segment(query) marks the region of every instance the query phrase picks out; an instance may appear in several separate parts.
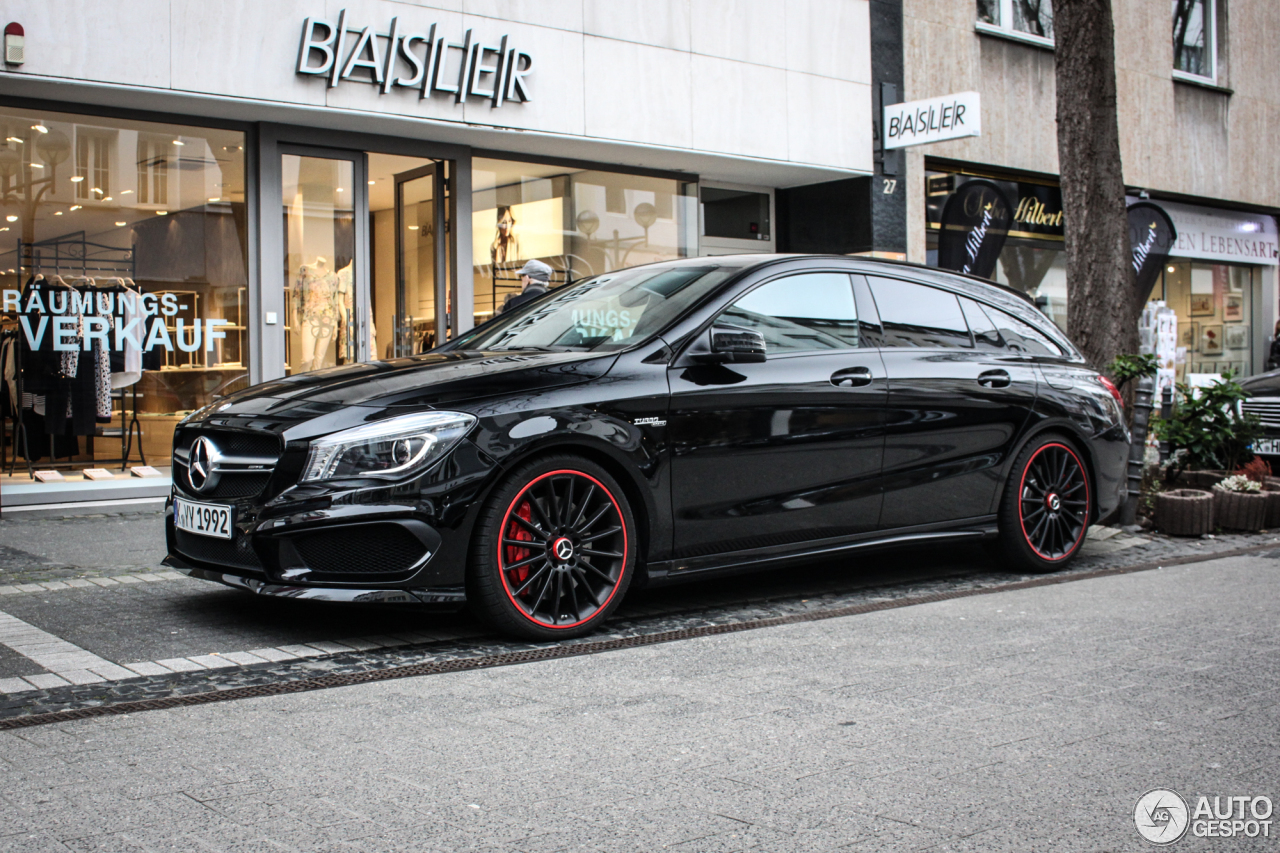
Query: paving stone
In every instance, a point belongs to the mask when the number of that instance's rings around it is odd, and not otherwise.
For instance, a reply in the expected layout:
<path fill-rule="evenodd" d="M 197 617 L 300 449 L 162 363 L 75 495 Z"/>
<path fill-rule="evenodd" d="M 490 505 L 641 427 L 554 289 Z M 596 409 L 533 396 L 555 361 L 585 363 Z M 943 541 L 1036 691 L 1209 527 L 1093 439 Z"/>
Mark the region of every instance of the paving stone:
<path fill-rule="evenodd" d="M 249 652 L 233 652 L 231 653 L 223 653 L 219 656 L 238 665 L 249 665 L 269 662 L 265 659 Z"/>
<path fill-rule="evenodd" d="M 76 685 L 85 684 L 92 684 L 104 682 L 105 678 L 87 670 L 58 670 L 57 674 L 71 683 Z"/>
<path fill-rule="evenodd" d="M 64 686 L 71 682 L 53 673 L 44 673 L 35 675 L 23 676 L 23 680 L 27 681 L 30 685 L 37 688 L 46 689 L 57 687 Z"/>
<path fill-rule="evenodd" d="M 138 675 L 148 676 L 159 675 L 167 675 L 174 671 L 155 662 L 138 662 L 134 663 L 123 664 L 124 668 L 130 670 Z"/>
<path fill-rule="evenodd" d="M 212 669 L 234 667 L 238 665 L 237 661 L 230 660 L 227 656 L 218 654 L 211 654 L 209 655 L 193 656 L 187 659 L 203 668 Z"/>
<path fill-rule="evenodd" d="M 10 694 L 35 689 L 32 685 L 20 678 L 0 678 L 0 694 Z"/>

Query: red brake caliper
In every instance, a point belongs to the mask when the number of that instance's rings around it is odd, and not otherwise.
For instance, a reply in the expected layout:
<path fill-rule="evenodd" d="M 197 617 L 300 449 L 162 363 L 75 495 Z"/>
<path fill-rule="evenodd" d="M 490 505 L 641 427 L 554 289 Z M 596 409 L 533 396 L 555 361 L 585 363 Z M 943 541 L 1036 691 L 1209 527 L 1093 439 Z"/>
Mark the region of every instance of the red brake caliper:
<path fill-rule="evenodd" d="M 509 524 L 505 536 L 508 540 L 532 541 L 533 537 L 528 530 L 513 520 Z M 506 546 L 506 559 L 508 563 L 513 563 L 532 555 L 531 549 L 514 546 Z M 517 585 L 523 583 L 527 578 L 531 570 L 530 564 L 509 571 L 509 580 Z M 515 514 L 526 521 L 532 522 L 532 513 L 528 500 L 524 500 Z"/>

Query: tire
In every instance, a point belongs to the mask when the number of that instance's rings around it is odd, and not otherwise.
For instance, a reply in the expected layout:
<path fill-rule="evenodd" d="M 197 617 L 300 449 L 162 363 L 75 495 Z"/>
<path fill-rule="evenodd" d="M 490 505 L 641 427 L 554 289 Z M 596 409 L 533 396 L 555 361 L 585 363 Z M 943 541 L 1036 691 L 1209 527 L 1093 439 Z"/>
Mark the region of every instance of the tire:
<path fill-rule="evenodd" d="M 556 455 L 531 461 L 517 468 L 492 492 L 477 520 L 468 569 L 468 597 L 478 615 L 501 633 L 526 639 L 553 640 L 582 636 L 596 629 L 620 604 L 634 575 L 637 559 L 635 518 L 619 484 L 607 471 L 587 459 L 572 455 Z"/>
<path fill-rule="evenodd" d="M 1076 556 L 1085 539 L 1093 507 L 1093 493 L 1087 467 L 1080 453 L 1071 442 L 1057 435 L 1044 435 L 1036 438 L 1020 452 L 1011 470 L 1000 505 L 998 520 L 1000 533 L 997 548 L 1004 566 L 1013 571 L 1039 574 L 1061 570 Z"/>

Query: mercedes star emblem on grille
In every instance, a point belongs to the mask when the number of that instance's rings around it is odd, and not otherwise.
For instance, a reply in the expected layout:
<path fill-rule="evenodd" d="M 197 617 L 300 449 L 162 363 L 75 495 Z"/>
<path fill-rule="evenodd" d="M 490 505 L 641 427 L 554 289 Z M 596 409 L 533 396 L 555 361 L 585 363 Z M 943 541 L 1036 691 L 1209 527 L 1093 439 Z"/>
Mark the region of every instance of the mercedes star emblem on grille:
<path fill-rule="evenodd" d="M 188 478 L 193 489 L 198 492 L 202 493 L 215 487 L 219 478 L 217 464 L 222 459 L 222 454 L 208 437 L 200 436 L 193 444 L 190 453 L 188 472 Z"/>

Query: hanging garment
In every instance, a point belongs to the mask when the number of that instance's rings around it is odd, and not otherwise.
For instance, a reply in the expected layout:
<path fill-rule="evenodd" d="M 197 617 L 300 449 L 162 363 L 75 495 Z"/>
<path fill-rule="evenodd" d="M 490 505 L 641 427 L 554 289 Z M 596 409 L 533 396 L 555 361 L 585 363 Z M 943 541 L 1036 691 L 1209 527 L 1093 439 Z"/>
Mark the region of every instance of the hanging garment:
<path fill-rule="evenodd" d="M 143 368 L 143 352 L 128 336 L 122 338 L 123 351 L 112 351 L 113 363 L 112 367 L 111 388 L 116 389 L 128 387 L 139 381 Z M 126 292 L 117 293 L 115 319 L 121 328 L 128 329 L 130 323 L 137 321 L 133 334 L 141 344 L 145 344 L 146 323 L 142 322 L 141 304 L 141 295 L 130 279 L 118 280 Z"/>

